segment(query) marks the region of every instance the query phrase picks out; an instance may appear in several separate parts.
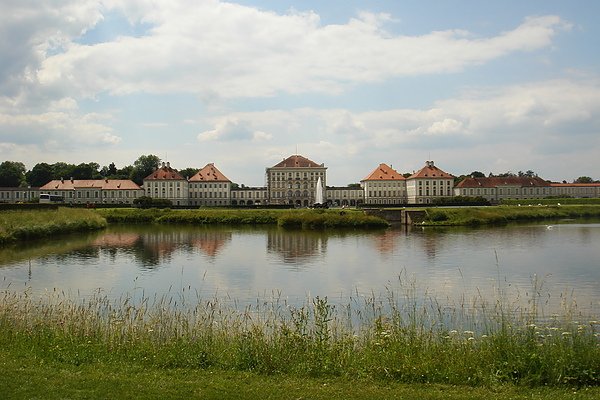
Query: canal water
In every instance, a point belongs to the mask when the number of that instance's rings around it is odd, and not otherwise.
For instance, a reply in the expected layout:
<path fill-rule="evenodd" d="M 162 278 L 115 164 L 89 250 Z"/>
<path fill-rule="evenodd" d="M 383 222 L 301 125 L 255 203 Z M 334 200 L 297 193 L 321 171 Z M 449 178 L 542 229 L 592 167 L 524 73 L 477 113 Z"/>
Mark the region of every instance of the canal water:
<path fill-rule="evenodd" d="M 162 226 L 111 226 L 107 230 L 91 234 L 67 236 L 0 249 L 0 291 L 26 291 L 34 297 L 59 292 L 66 296 L 82 298 L 100 294 L 112 299 L 129 298 L 152 298 L 157 296 L 190 297 L 194 299 L 223 298 L 240 306 L 274 298 L 298 305 L 317 295 L 345 305 L 352 298 L 383 298 L 408 294 L 433 299 L 440 304 L 461 304 L 466 307 L 484 301 L 492 304 L 500 299 L 516 304 L 526 304 L 536 299 L 546 316 L 574 303 L 581 312 L 597 314 L 600 304 L 600 223 L 580 223 L 576 221 L 564 221 L 550 225 L 541 223 L 490 228 L 435 228 L 407 227 L 373 231 L 291 231 L 273 227 L 265 228 Z"/>

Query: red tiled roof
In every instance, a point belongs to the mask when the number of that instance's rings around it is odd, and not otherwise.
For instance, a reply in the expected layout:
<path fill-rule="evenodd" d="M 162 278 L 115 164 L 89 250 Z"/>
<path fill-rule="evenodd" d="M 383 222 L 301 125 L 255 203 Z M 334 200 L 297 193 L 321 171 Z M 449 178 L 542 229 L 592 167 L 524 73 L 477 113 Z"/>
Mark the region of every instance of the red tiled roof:
<path fill-rule="evenodd" d="M 448 173 L 447 173 L 435 166 L 433 161 L 427 161 L 425 167 L 424 167 L 409 177 L 408 179 L 423 178 L 442 178 L 446 179 L 450 178 L 454 178 L 454 176 Z"/>
<path fill-rule="evenodd" d="M 545 187 L 550 186 L 550 183 L 538 177 L 521 177 L 513 176 L 511 177 L 489 177 L 475 178 L 469 177 L 464 179 L 455 186 L 457 188 L 469 188 L 482 187 L 491 188 L 505 186 L 532 187 Z"/>
<path fill-rule="evenodd" d="M 395 170 L 386 164 L 382 163 L 376 168 L 368 175 L 361 181 L 384 180 L 405 180 L 404 176 L 399 173 Z"/>
<path fill-rule="evenodd" d="M 325 166 L 322 164 L 320 165 L 311 160 L 299 155 L 292 155 L 271 168 L 317 168 L 315 167 L 321 168 Z"/>
<path fill-rule="evenodd" d="M 600 183 L 558 183 L 552 182 L 551 181 L 550 186 L 555 187 L 600 187 Z"/>
<path fill-rule="evenodd" d="M 188 180 L 191 182 L 204 182 L 208 181 L 215 182 L 232 182 L 228 178 L 215 167 L 213 163 L 209 163 L 197 173 Z"/>
<path fill-rule="evenodd" d="M 170 167 L 170 163 L 163 163 L 161 167 L 156 170 L 143 179 L 146 180 L 186 180 L 177 170 Z"/>
<path fill-rule="evenodd" d="M 40 188 L 40 190 L 63 190 L 86 189 L 118 190 L 141 190 L 141 188 L 131 180 L 115 180 L 111 179 L 99 180 L 69 180 L 66 179 L 62 180 L 52 180 Z"/>

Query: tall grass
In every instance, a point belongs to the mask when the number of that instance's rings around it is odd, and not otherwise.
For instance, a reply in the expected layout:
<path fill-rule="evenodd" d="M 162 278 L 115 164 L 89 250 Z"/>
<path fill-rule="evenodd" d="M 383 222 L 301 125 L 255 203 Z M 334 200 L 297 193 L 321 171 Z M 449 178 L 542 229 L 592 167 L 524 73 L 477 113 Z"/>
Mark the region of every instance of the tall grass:
<path fill-rule="evenodd" d="M 500 204 L 507 205 L 539 205 L 537 204 L 546 205 L 555 205 L 559 204 L 564 205 L 600 205 L 600 198 L 558 198 L 553 198 L 531 199 L 503 199 Z"/>
<path fill-rule="evenodd" d="M 59 208 L 55 210 L 12 210 L 0 212 L 0 245 L 3 244 L 22 240 L 33 239 L 48 237 L 61 233 L 67 233 L 87 231 L 104 228 L 106 225 L 106 220 L 92 210 Z"/>
<path fill-rule="evenodd" d="M 583 318 L 572 305 L 565 304 L 564 312 L 547 319 L 540 318 L 536 306 L 520 310 L 499 302 L 489 304 L 479 300 L 469 305 L 442 306 L 435 298 L 423 298 L 415 286 L 410 285 L 399 292 L 389 291 L 383 298 L 355 296 L 347 305 L 332 304 L 327 298 L 310 298 L 302 305 L 294 307 L 278 296 L 240 309 L 216 299 L 185 301 L 190 293 L 135 300 L 127 296 L 114 301 L 99 293 L 83 301 L 72 300 L 62 292 L 53 291 L 40 298 L 34 298 L 30 293 L 5 290 L 0 299 L 0 346 L 18 346 L 33 357 L 77 365 L 98 363 L 148 366 L 164 368 L 240 370 L 269 374 L 321 377 L 329 376 L 360 377 L 414 383 L 442 383 L 458 385 L 489 386 L 510 383 L 534 386 L 549 385 L 598 385 L 600 381 L 600 323 L 596 320 Z"/>
<path fill-rule="evenodd" d="M 389 225 L 385 220 L 375 217 L 365 215 L 362 211 L 307 210 L 253 210 L 229 209 L 165 210 L 151 209 L 146 210 L 134 209 L 113 209 L 109 210 L 98 210 L 99 214 L 103 216 L 111 223 L 151 223 L 174 224 L 215 224 L 238 225 L 277 225 L 285 227 L 309 229 L 338 228 L 385 227 Z"/>
<path fill-rule="evenodd" d="M 434 208 L 427 209 L 426 214 L 425 224 L 432 225 L 466 225 L 503 224 L 511 222 L 520 221 L 552 219 L 571 218 L 583 218 L 600 217 L 600 206 L 596 205 L 555 205 L 551 206 L 508 206 L 486 207 L 450 208 Z"/>
<path fill-rule="evenodd" d="M 308 229 L 360 227 L 375 228 L 386 227 L 390 225 L 384 220 L 378 217 L 367 215 L 360 211 L 318 210 L 298 210 L 296 211 L 288 211 L 282 214 L 278 219 L 278 225 L 284 227 L 291 227 Z"/>

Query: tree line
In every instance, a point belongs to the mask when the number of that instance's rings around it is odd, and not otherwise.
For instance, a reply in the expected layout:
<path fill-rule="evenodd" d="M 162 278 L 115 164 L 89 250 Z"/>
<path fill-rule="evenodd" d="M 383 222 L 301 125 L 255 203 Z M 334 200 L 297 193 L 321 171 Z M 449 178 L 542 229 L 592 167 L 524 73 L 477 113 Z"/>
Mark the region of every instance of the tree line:
<path fill-rule="evenodd" d="M 52 180 L 63 179 L 130 179 L 139 185 L 143 184 L 143 179 L 154 171 L 161 164 L 161 159 L 154 154 L 140 156 L 133 164 L 118 168 L 113 161 L 108 166 L 101 166 L 95 162 L 75 164 L 71 164 L 63 162 L 57 162 L 52 164 L 44 163 L 38 163 L 28 171 L 22 162 L 14 161 L 5 161 L 0 164 L 0 187 L 40 187 Z M 191 177 L 200 170 L 196 168 L 186 168 L 179 171 L 184 177 Z"/>
<path fill-rule="evenodd" d="M 510 171 L 503 173 L 498 174 L 494 174 L 490 172 L 487 177 L 539 177 L 535 172 L 531 170 L 524 171 L 526 172 L 520 171 L 516 173 Z M 487 176 L 485 174 L 479 171 L 474 171 L 469 174 L 455 177 L 455 183 L 459 182 L 466 178 L 472 177 L 473 178 L 484 178 Z M 574 183 L 600 183 L 599 181 L 587 176 L 581 176 L 571 182 Z M 567 183 L 565 180 L 563 183 Z"/>

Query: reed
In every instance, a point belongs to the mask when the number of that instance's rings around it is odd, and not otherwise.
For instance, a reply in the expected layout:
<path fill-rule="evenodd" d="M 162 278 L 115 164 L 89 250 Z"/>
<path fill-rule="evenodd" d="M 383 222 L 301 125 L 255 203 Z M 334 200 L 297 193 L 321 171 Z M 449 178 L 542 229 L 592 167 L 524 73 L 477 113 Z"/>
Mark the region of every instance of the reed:
<path fill-rule="evenodd" d="M 506 383 L 531 386 L 597 386 L 600 382 L 600 322 L 583 316 L 572 303 L 566 303 L 562 314 L 542 318 L 533 298 L 527 308 L 515 308 L 515 304 L 485 303 L 479 299 L 468 305 L 442 306 L 437 299 L 424 296 L 415 285 L 408 285 L 398 292 L 391 290 L 381 297 L 353 296 L 345 306 L 320 297 L 311 298 L 301 305 L 290 305 L 279 295 L 242 308 L 218 298 L 204 300 L 189 287 L 181 293 L 151 298 L 122 297 L 113 301 L 100 293 L 84 300 L 73 300 L 67 294 L 54 290 L 38 298 L 27 292 L 3 291 L 0 300 L 0 345 L 19 349 L 37 359 L 74 365 L 106 365 L 163 368 L 251 371 L 261 374 L 281 374 L 299 377 L 339 377 L 387 380 L 409 383 L 434 383 L 490 387 Z"/>
<path fill-rule="evenodd" d="M 12 210 L 0 212 L 0 245 L 12 242 L 49 237 L 57 234 L 79 232 L 100 229 L 106 227 L 106 220 L 96 213 L 90 210 L 78 209 L 59 208 L 54 210 Z"/>
<path fill-rule="evenodd" d="M 431 208 L 426 210 L 427 215 L 424 224 L 427 225 L 443 225 L 452 226 L 464 225 L 505 224 L 510 222 L 552 219 L 577 218 L 595 218 L 600 217 L 600 206 L 596 205 L 555 205 L 551 206 L 547 205 L 533 206 L 507 206 L 485 207 L 451 208 Z"/>
<path fill-rule="evenodd" d="M 539 205 L 555 205 L 559 204 L 564 205 L 600 205 L 600 198 L 568 198 L 550 197 L 552 198 L 534 199 L 503 199 L 500 204 L 507 205 L 519 205 L 523 206 L 532 205 L 532 206 Z"/>
<path fill-rule="evenodd" d="M 263 209 L 253 210 L 231 209 L 204 209 L 190 210 L 150 209 L 146 210 L 136 209 L 109 209 L 96 211 L 101 215 L 106 218 L 109 223 L 148 223 L 171 224 L 193 224 L 197 225 L 208 224 L 243 225 L 277 225 L 290 228 L 315 229 L 334 228 L 362 228 L 385 227 L 390 226 L 387 222 L 379 218 L 365 215 L 362 211 L 316 210 L 293 210 Z"/>

